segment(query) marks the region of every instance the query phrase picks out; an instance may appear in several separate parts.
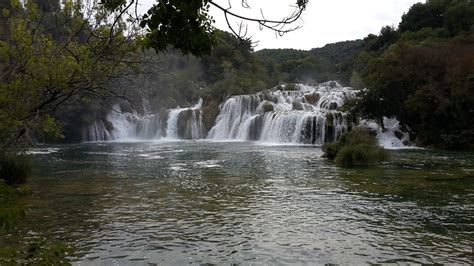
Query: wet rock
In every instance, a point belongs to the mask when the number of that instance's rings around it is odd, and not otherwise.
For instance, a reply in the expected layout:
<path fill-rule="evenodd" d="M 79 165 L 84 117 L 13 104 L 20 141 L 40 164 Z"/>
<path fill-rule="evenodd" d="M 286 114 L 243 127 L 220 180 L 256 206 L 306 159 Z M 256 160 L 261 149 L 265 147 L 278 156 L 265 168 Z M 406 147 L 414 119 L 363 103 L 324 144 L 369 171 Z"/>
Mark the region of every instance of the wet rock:
<path fill-rule="evenodd" d="M 337 103 L 333 102 L 331 102 L 329 106 L 329 109 L 332 110 L 336 110 L 338 107 Z"/>
<path fill-rule="evenodd" d="M 260 135 L 262 131 L 263 121 L 263 117 L 262 115 L 258 115 L 254 120 L 252 120 L 250 129 L 249 134 L 249 140 L 255 141 L 260 139 Z"/>
<path fill-rule="evenodd" d="M 332 142 L 335 140 L 334 137 L 334 116 L 332 113 L 328 113 L 326 116 L 326 131 L 325 138 L 324 142 Z"/>
<path fill-rule="evenodd" d="M 109 132 L 112 132 L 110 131 L 114 130 L 114 127 L 112 123 L 108 120 L 104 118 L 103 117 L 102 121 L 104 125 L 106 130 Z"/>
<path fill-rule="evenodd" d="M 395 132 L 394 130 L 394 135 L 400 140 L 402 140 L 404 136 L 403 132 L 399 131 L 401 130 L 396 130 Z"/>
<path fill-rule="evenodd" d="M 262 109 L 264 113 L 274 111 L 274 107 L 272 103 L 268 101 L 264 101 L 262 104 Z"/>
<path fill-rule="evenodd" d="M 178 116 L 178 124 L 177 133 L 179 138 L 186 139 L 192 139 L 192 133 L 190 124 L 193 111 L 192 109 L 188 109 L 180 112 Z"/>
<path fill-rule="evenodd" d="M 217 101 L 210 101 L 206 102 L 202 109 L 202 121 L 204 129 L 206 135 L 214 125 L 216 119 L 219 114 L 220 110 Z"/>
<path fill-rule="evenodd" d="M 327 113 L 326 116 L 326 125 L 329 127 L 333 127 L 334 123 L 334 115 L 331 113 Z"/>
<path fill-rule="evenodd" d="M 303 104 L 300 102 L 293 102 L 292 105 L 292 110 L 304 110 Z"/>
<path fill-rule="evenodd" d="M 305 94 L 304 96 L 306 100 L 307 103 L 314 105 L 318 102 L 320 98 L 320 94 L 316 92 L 311 92 L 313 93 Z"/>

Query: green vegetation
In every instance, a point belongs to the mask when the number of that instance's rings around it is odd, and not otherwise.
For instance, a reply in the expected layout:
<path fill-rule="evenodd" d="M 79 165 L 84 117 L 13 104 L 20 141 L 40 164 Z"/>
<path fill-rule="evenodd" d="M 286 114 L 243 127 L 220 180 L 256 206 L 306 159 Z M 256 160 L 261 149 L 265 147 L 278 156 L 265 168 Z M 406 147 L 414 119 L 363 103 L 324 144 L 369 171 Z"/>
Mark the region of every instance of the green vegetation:
<path fill-rule="evenodd" d="M 25 215 L 24 207 L 17 203 L 17 199 L 18 195 L 17 191 L 12 187 L 0 181 L 0 231 L 4 230 L 8 230 L 10 228 L 15 224 L 17 220 Z"/>
<path fill-rule="evenodd" d="M 398 28 L 387 26 L 382 28 L 379 35 L 369 35 L 363 40 L 343 42 L 308 51 L 288 49 L 273 49 L 259 51 L 255 53 L 263 62 L 271 79 L 288 82 L 314 83 L 333 79 L 359 89 L 368 88 L 360 94 L 360 100 L 352 104 L 349 111 L 355 116 L 376 119 L 383 127 L 383 117 L 397 117 L 404 128 L 410 132 L 412 138 L 421 146 L 433 146 L 458 149 L 472 149 L 474 141 L 474 117 L 471 110 L 474 105 L 474 40 L 474 2 L 466 0 L 430 0 L 425 3 L 417 3 L 404 15 Z"/>
<path fill-rule="evenodd" d="M 2 181 L 9 185 L 16 185 L 25 183 L 31 172 L 31 162 L 29 158 L 25 155 L 19 155 L 8 153 L 2 153 L 0 156 L 0 182 Z"/>
<path fill-rule="evenodd" d="M 59 243 L 52 243 L 43 237 L 36 237 L 33 239 L 28 239 L 28 243 L 19 249 L 15 249 L 10 247 L 0 247 L 0 264 L 15 265 L 21 264 L 22 265 L 71 265 L 67 257 L 71 253 L 72 249 L 70 246 Z"/>
<path fill-rule="evenodd" d="M 324 144 L 322 148 L 327 158 L 333 160 L 339 166 L 347 167 L 362 166 L 369 166 L 388 159 L 388 153 L 383 148 L 379 146 L 375 137 L 363 129 L 355 128 L 353 130 L 342 135 L 340 139 L 337 142 Z"/>
<path fill-rule="evenodd" d="M 291 30 L 284 26 L 290 25 L 300 17 L 309 0 L 302 0 L 290 1 L 295 4 L 295 10 L 289 12 L 290 15 L 276 22 L 267 20 L 261 17 L 249 18 L 233 12 L 231 5 L 225 7 L 216 1 L 208 0 L 189 0 L 185 1 L 177 0 L 169 0 L 167 1 L 157 1 L 148 11 L 143 17 L 140 25 L 147 30 L 145 41 L 146 46 L 153 48 L 157 51 L 165 51 L 170 46 L 178 50 L 184 54 L 190 53 L 197 56 L 209 55 L 216 43 L 216 35 L 218 32 L 214 26 L 215 21 L 209 11 L 211 6 L 223 12 L 229 28 L 238 38 L 241 43 L 249 42 L 244 33 L 240 34 L 241 30 L 234 29 L 229 21 L 229 17 L 241 19 L 245 21 L 256 23 L 260 26 L 282 34 Z M 134 5 L 134 0 L 117 0 L 115 1 L 106 1 L 106 3 L 113 3 L 107 7 L 114 10 L 118 9 L 125 10 Z M 241 3 L 244 8 L 249 6 L 245 1 Z"/>
<path fill-rule="evenodd" d="M 321 48 L 315 48 L 309 51 L 289 49 L 264 49 L 256 52 L 255 54 L 263 63 L 268 73 L 272 79 L 278 82 L 307 83 L 311 84 L 315 83 L 324 82 L 330 80 L 339 80 L 344 83 L 349 84 L 352 72 L 347 66 L 346 62 L 363 49 L 363 40 L 357 40 L 355 41 L 347 41 L 327 45 Z"/>
<path fill-rule="evenodd" d="M 209 86 L 206 94 L 223 101 L 224 96 L 254 93 L 268 88 L 272 83 L 263 65 L 253 53 L 253 49 L 250 42 L 244 42 L 240 41 L 234 36 L 226 32 L 218 31 L 218 44 L 209 56 L 203 57 L 201 63 L 203 70 L 202 80 Z"/>
<path fill-rule="evenodd" d="M 61 105 L 70 100 L 83 98 L 94 99 L 101 99 L 107 96 L 120 94 L 116 88 L 110 85 L 130 68 L 133 52 L 137 49 L 136 40 L 131 40 L 133 29 L 129 29 L 118 19 L 111 23 L 108 14 L 98 7 L 94 9 L 94 20 L 85 17 L 80 1 L 63 1 L 63 5 L 59 5 L 59 0 L 53 1 L 34 1 L 21 2 L 17 0 L 13 0 L 2 12 L 1 27 L 3 34 L 0 40 L 0 67 L 3 71 L 0 80 L 0 143 L 4 148 L 16 145 L 25 137 L 32 139 L 36 133 L 61 137 L 61 124 L 52 115 Z"/>
<path fill-rule="evenodd" d="M 364 39 L 366 49 L 352 60 L 353 71 L 359 75 L 367 89 L 361 95 L 356 114 L 382 121 L 383 116 L 391 117 L 395 116 L 411 133 L 418 145 L 451 148 L 473 148 L 474 138 L 474 117 L 472 113 L 474 102 L 474 3 L 470 1 L 429 0 L 425 3 L 417 3 L 404 15 L 398 28 L 384 27 L 378 36 L 371 35 Z"/>

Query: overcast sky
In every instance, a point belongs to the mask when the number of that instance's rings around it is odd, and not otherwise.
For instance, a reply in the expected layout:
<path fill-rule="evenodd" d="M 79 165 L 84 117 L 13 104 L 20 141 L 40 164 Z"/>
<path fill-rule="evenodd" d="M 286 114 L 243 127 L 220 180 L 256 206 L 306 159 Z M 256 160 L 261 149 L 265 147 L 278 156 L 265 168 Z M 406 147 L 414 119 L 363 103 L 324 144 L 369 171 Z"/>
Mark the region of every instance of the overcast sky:
<path fill-rule="evenodd" d="M 378 33 L 383 26 L 388 25 L 397 26 L 403 13 L 407 12 L 410 6 L 421 1 L 417 0 L 310 0 L 300 22 L 302 28 L 281 37 L 276 37 L 274 32 L 267 30 L 259 30 L 258 25 L 248 23 L 248 34 L 254 41 L 258 41 L 256 50 L 267 48 L 284 48 L 307 49 L 321 47 L 326 44 L 340 41 L 358 39 L 365 37 L 370 33 Z M 242 15 L 253 17 L 260 17 L 260 8 L 267 19 L 279 19 L 286 16 L 292 10 L 290 6 L 295 4 L 297 0 L 246 0 L 252 9 L 245 9 L 240 6 L 241 0 L 230 0 L 233 11 Z M 216 26 L 221 29 L 229 31 L 222 12 L 214 8 L 210 11 L 216 20 Z M 141 0 L 144 9 L 156 0 Z M 215 2 L 228 8 L 228 0 L 215 0 Z M 237 25 L 239 21 L 233 20 L 231 25 Z"/>

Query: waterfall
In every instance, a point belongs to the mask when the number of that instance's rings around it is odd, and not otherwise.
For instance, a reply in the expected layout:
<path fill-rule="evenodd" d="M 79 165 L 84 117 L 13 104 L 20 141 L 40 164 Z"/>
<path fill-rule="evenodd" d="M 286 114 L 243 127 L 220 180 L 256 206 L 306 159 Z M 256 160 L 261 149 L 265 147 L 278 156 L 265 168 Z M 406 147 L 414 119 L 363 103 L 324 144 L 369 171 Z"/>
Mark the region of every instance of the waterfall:
<path fill-rule="evenodd" d="M 385 128 L 384 131 L 378 123 L 372 120 L 361 120 L 358 126 L 366 129 L 376 134 L 377 139 L 379 144 L 386 149 L 398 149 L 417 148 L 410 143 L 409 134 L 401 130 L 399 121 L 395 117 L 390 118 L 384 117 L 383 120 Z"/>
<path fill-rule="evenodd" d="M 322 144 L 336 139 L 348 129 L 346 114 L 336 110 L 348 100 L 354 98 L 356 91 L 350 88 L 346 88 L 335 82 L 327 82 L 316 86 L 296 85 L 296 90 L 275 90 L 249 95 L 233 96 L 221 105 L 221 111 L 208 135 L 208 139 L 223 140 L 233 139 L 242 140 L 253 140 L 276 143 L 311 144 Z"/>
<path fill-rule="evenodd" d="M 173 139 L 178 139 L 178 122 L 179 114 L 186 109 L 176 108 L 169 111 L 167 123 L 166 134 L 167 137 Z"/>
<path fill-rule="evenodd" d="M 200 99 L 193 107 L 189 108 L 176 108 L 169 110 L 168 118 L 167 120 L 166 137 L 172 139 L 199 139 L 203 138 L 204 132 L 202 122 L 202 117 L 201 112 L 203 101 L 204 100 Z"/>
<path fill-rule="evenodd" d="M 147 100 L 143 100 L 143 114 L 139 114 L 135 111 L 131 112 L 124 112 L 119 105 L 115 105 L 105 118 L 97 120 L 90 124 L 87 129 L 83 131 L 83 140 L 88 141 L 132 140 L 153 140 L 160 139 L 164 137 L 171 139 L 196 139 L 203 138 L 204 134 L 201 115 L 202 99 L 199 99 L 198 103 L 190 108 L 176 108 L 168 110 L 168 116 L 166 121 L 157 114 L 152 113 Z M 166 123 L 166 129 L 163 133 L 162 127 L 162 123 Z"/>
<path fill-rule="evenodd" d="M 114 140 L 137 139 L 156 139 L 161 137 L 160 130 L 160 118 L 158 114 L 153 114 L 147 113 L 140 115 L 135 112 L 131 113 L 122 111 L 120 105 L 115 105 L 105 118 L 92 122 L 83 138 L 88 141 L 101 141 Z M 146 109 L 143 111 L 147 112 Z"/>
<path fill-rule="evenodd" d="M 331 81 L 314 86 L 298 84 L 288 91 L 285 85 L 266 91 L 254 94 L 233 96 L 220 105 L 220 111 L 211 129 L 206 133 L 203 123 L 203 102 L 201 98 L 193 107 L 183 108 L 179 107 L 167 110 L 167 114 L 164 118 L 152 113 L 148 101 L 143 100 L 143 111 L 140 115 L 136 111 L 128 112 L 122 111 L 120 105 L 116 105 L 104 118 L 96 120 L 83 130 L 83 140 L 90 141 L 127 140 L 184 139 L 200 139 L 258 141 L 270 143 L 307 144 L 322 144 L 336 140 L 351 127 L 355 125 L 348 121 L 346 113 L 337 110 L 349 100 L 356 97 L 356 90 L 347 87 L 343 87 L 337 82 Z M 403 148 L 409 141 L 408 134 L 400 131 L 398 120 L 385 118 L 384 123 L 387 129 L 383 131 L 375 122 L 362 120 L 358 126 L 367 128 L 375 133 L 380 144 L 388 148 Z"/>
<path fill-rule="evenodd" d="M 101 141 L 105 140 L 112 139 L 112 137 L 106 127 L 103 121 L 101 120 L 97 120 L 99 121 L 94 121 L 87 129 L 83 130 L 83 138 L 84 140 L 95 141 Z"/>

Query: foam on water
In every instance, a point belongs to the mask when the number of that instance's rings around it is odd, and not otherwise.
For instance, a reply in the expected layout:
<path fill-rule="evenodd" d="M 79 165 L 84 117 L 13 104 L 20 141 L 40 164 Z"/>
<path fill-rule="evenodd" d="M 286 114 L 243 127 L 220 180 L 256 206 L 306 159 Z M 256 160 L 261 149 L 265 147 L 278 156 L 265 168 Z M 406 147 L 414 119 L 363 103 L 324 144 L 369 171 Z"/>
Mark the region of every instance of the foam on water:
<path fill-rule="evenodd" d="M 57 148 L 33 148 L 28 150 L 24 153 L 31 155 L 43 155 L 55 153 L 59 151 L 61 149 Z"/>

